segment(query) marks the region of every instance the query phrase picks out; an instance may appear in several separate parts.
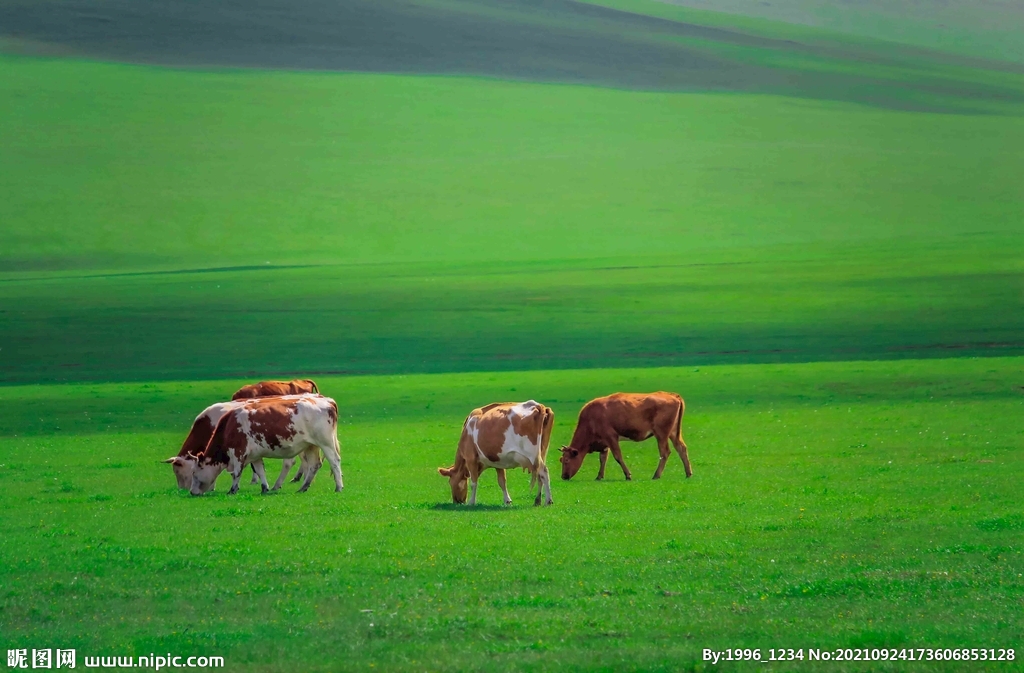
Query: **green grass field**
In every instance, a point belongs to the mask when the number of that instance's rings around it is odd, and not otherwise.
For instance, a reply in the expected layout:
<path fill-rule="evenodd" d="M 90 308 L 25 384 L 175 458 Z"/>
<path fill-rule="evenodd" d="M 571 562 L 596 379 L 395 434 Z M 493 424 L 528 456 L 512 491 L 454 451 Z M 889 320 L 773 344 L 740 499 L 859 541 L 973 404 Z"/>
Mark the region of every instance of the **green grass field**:
<path fill-rule="evenodd" d="M 382 373 L 823 360 L 1020 353 L 1024 344 L 1021 238 L 1024 121 L 1010 104 L 1001 114 L 928 114 L 772 96 L 653 93 L 456 78 L 179 71 L 89 63 L 11 58 L 3 61 L 3 171 L 4 273 L 0 273 L 0 366 L 6 382 L 256 376 L 297 372 Z"/>
<path fill-rule="evenodd" d="M 603 668 L 609 670 L 687 670 L 698 667 L 703 647 L 1019 647 L 1024 567 L 1020 502 L 1024 360 L 1015 357 L 947 360 L 327 378 L 320 387 L 339 401 L 346 490 L 336 495 L 322 474 L 309 493 L 260 496 L 255 485 L 230 498 L 224 477 L 215 495 L 197 499 L 176 491 L 169 468 L 156 461 L 174 453 L 191 420 L 185 412 L 226 396 L 239 381 L 10 387 L 0 389 L 4 545 L 0 554 L 0 628 L 8 641 L 73 646 L 90 653 L 188 652 L 224 655 L 230 668 L 265 670 L 407 669 L 420 670 Z M 504 510 L 492 471 L 484 475 L 477 509 L 451 506 L 447 483 L 433 469 L 451 462 L 465 411 L 482 400 L 537 397 L 557 412 L 552 444 L 566 442 L 582 402 L 609 389 L 680 389 L 689 400 L 684 429 L 696 475 L 687 481 L 676 458 L 660 482 L 650 482 L 658 453 L 652 442 L 623 445 L 635 480 L 627 483 L 613 462 L 605 482 L 595 482 L 596 458 L 590 458 L 574 481 L 553 483 L 554 507 L 534 509 L 526 475 L 509 473 L 514 506 Z M 769 670 L 815 670 L 813 666 L 774 665 Z M 871 670 L 907 670 L 905 666 L 873 665 Z M 1019 661 L 992 670 L 1021 670 Z"/>
<path fill-rule="evenodd" d="M 865 2 L 828 17 L 803 0 L 731 15 L 646 0 L 518 2 L 451 0 L 340 3 L 367 24 L 320 15 L 330 3 L 295 2 L 285 26 L 270 0 L 242 16 L 213 1 L 195 9 L 196 31 L 158 2 L 0 1 L 0 648 L 75 647 L 82 655 L 218 655 L 230 670 L 720 670 L 700 661 L 703 648 L 1017 647 L 1014 663 L 778 663 L 748 666 L 769 671 L 1024 670 L 1024 511 L 1019 500 L 1024 442 L 1024 83 L 1012 9 L 992 1 L 940 36 L 928 11 L 896 21 L 888 8 Z M 626 483 L 614 462 L 602 483 L 592 456 L 573 481 L 553 483 L 554 507 L 533 509 L 526 474 L 509 474 L 514 507 L 504 509 L 492 471 L 484 474 L 478 508 L 456 507 L 435 467 L 451 464 L 465 414 L 488 401 L 537 399 L 557 412 L 552 446 L 564 444 L 585 401 L 615 391 L 677 390 L 687 401 L 684 431 L 695 473 L 688 481 L 676 457 L 660 482 L 651 481 L 658 451 L 652 442 L 622 446 L 636 481 Z M 255 486 L 195 499 L 177 491 L 168 465 L 197 413 L 247 381 L 308 375 L 339 402 L 345 491 L 335 495 L 325 470 L 309 493 L 260 496 Z"/>

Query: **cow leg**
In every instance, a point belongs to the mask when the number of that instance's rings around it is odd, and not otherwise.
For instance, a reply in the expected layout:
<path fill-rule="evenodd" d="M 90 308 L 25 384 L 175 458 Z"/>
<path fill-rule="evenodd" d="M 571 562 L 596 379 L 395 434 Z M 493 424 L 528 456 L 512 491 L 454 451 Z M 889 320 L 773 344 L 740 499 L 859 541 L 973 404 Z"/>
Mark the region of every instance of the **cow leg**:
<path fill-rule="evenodd" d="M 657 440 L 660 458 L 658 466 L 653 476 L 654 480 L 660 479 L 669 457 L 671 453 L 669 446 L 667 437 L 662 436 L 658 436 Z"/>
<path fill-rule="evenodd" d="M 609 453 L 609 449 L 606 448 L 601 451 L 599 455 L 600 459 L 600 465 L 599 472 L 596 478 L 598 480 L 603 480 L 605 476 L 605 470 L 608 459 Z"/>
<path fill-rule="evenodd" d="M 468 501 L 468 505 L 472 506 L 476 505 L 476 499 L 479 476 L 482 470 L 480 468 L 475 462 L 468 465 L 470 485 L 470 495 Z"/>
<path fill-rule="evenodd" d="M 498 484 L 504 495 L 504 504 L 507 506 L 513 504 L 507 488 L 506 470 L 499 468 L 496 471 Z"/>
<path fill-rule="evenodd" d="M 542 501 L 542 496 L 546 496 L 545 504 L 549 505 L 553 504 L 550 487 L 550 476 L 546 465 L 542 464 L 538 467 L 538 493 L 535 499 L 534 506 L 539 506 Z"/>
<path fill-rule="evenodd" d="M 261 486 L 261 491 L 265 494 L 270 490 L 266 479 L 265 468 L 262 460 L 258 460 L 252 464 L 252 468 L 259 478 Z"/>
<path fill-rule="evenodd" d="M 671 439 L 684 465 L 686 476 L 688 478 L 692 476 L 692 471 L 688 455 L 687 447 L 681 437 Z"/>
<path fill-rule="evenodd" d="M 240 479 L 244 471 L 244 465 L 235 472 L 232 472 L 232 479 L 233 477 L 232 485 L 228 493 L 230 495 L 237 493 L 239 486 Z"/>
<path fill-rule="evenodd" d="M 335 491 L 340 493 L 343 489 L 343 477 L 340 462 L 340 446 L 336 434 L 331 437 L 331 443 L 324 442 L 328 445 L 319 447 L 323 452 L 330 466 L 335 482 Z"/>
<path fill-rule="evenodd" d="M 249 484 L 254 484 L 259 483 L 259 481 L 255 466 L 255 463 L 250 465 L 252 473 L 252 477 Z M 262 463 L 262 458 L 258 462 Z"/>
<path fill-rule="evenodd" d="M 308 490 L 322 464 L 320 457 L 320 448 L 313 446 L 304 451 L 303 456 L 303 464 L 305 472 L 305 480 L 298 492 L 304 492 Z"/>
<path fill-rule="evenodd" d="M 281 488 L 295 462 L 295 458 L 290 458 L 282 461 L 282 469 L 276 482 L 271 490 L 277 491 Z"/>
<path fill-rule="evenodd" d="M 624 461 L 618 441 L 618 438 L 611 438 L 608 443 L 612 454 L 622 469 L 626 480 L 631 480 L 631 474 Z"/>

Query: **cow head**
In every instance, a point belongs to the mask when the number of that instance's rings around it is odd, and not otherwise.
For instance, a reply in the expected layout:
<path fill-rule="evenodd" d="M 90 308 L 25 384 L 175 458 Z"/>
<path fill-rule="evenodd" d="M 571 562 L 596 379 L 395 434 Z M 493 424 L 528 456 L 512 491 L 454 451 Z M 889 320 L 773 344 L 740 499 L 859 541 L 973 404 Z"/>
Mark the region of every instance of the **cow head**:
<path fill-rule="evenodd" d="M 188 455 L 195 460 L 195 466 L 193 470 L 190 492 L 193 496 L 202 495 L 214 489 L 215 483 L 217 478 L 226 466 L 224 463 L 217 462 L 205 454 L 197 457 L 192 454 Z"/>
<path fill-rule="evenodd" d="M 453 502 L 457 504 L 465 504 L 467 499 L 468 473 L 465 467 L 458 464 L 449 468 L 438 468 L 438 474 L 449 478 Z"/>
<path fill-rule="evenodd" d="M 562 480 L 570 480 L 579 470 L 586 455 L 586 453 L 575 448 L 567 446 L 564 446 L 560 449 L 561 453 L 560 461 L 562 465 Z"/>
<path fill-rule="evenodd" d="M 190 456 L 177 456 L 169 458 L 162 462 L 171 464 L 177 483 L 179 489 L 189 489 L 191 485 L 194 468 L 196 463 L 194 458 Z"/>

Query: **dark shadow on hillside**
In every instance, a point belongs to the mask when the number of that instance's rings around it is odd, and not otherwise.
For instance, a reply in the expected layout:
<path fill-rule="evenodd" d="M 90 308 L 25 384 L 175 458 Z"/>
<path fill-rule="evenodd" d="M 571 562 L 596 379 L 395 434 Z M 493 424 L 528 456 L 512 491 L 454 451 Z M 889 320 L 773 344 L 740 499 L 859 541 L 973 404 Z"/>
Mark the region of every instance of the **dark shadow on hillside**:
<path fill-rule="evenodd" d="M 883 79 L 856 73 L 860 64 L 902 65 L 891 54 L 845 44 L 806 44 L 624 12 L 569 0 L 440 0 L 421 2 L 384 2 L 377 0 L 216 0 L 170 3 L 157 0 L 0 0 L 0 35 L 19 42 L 49 44 L 80 54 L 125 61 L 182 66 L 219 66 L 404 73 L 453 73 L 541 81 L 595 84 L 626 88 L 766 92 L 859 102 L 896 108 L 941 109 L 936 97 L 1021 101 L 1021 91 L 939 77 Z M 847 64 L 829 71 L 806 67 L 807 57 Z M 956 58 L 944 54 L 925 58 L 934 65 Z"/>

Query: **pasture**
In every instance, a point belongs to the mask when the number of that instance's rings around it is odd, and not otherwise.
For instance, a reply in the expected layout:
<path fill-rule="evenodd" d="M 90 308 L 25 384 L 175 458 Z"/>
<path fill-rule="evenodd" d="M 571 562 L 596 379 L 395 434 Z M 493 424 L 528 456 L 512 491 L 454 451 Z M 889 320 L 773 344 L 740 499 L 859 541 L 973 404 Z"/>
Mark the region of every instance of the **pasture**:
<path fill-rule="evenodd" d="M 1020 506 L 1024 360 L 1017 358 L 964 359 L 325 378 L 319 384 L 342 408 L 340 435 L 347 489 L 337 495 L 325 470 L 308 493 L 261 496 L 254 485 L 229 498 L 223 475 L 214 495 L 195 499 L 175 489 L 170 469 L 157 461 L 175 452 L 191 421 L 189 412 L 230 393 L 239 381 L 23 386 L 0 388 L 2 526 L 0 628 L 8 642 L 53 644 L 98 653 L 190 652 L 224 655 L 229 667 L 250 670 L 339 669 L 516 670 L 575 667 L 623 670 L 697 670 L 702 647 L 1005 646 L 1020 643 L 1024 563 Z M 508 473 L 514 507 L 503 509 L 493 471 L 483 473 L 478 508 L 456 507 L 435 467 L 451 463 L 464 414 L 481 400 L 538 398 L 557 412 L 552 446 L 567 442 L 582 402 L 608 390 L 680 389 L 688 399 L 684 430 L 696 474 L 688 481 L 675 455 L 660 482 L 649 481 L 658 457 L 653 441 L 622 444 L 635 481 L 626 483 L 612 460 L 605 482 L 595 482 L 596 455 L 570 483 L 554 479 L 554 506 L 533 509 L 525 473 Z M 761 666 L 770 670 L 801 670 L 800 666 Z M 870 670 L 904 670 L 876 663 Z"/>
<path fill-rule="evenodd" d="M 989 7 L 939 35 L 927 10 L 906 24 L 867 2 L 822 19 L 809 0 L 765 4 L 755 12 L 820 27 L 701 10 L 702 2 L 440 0 L 332 3 L 270 0 L 233 12 L 230 0 L 212 0 L 184 14 L 156 0 L 0 0 L 0 647 L 76 647 L 82 656 L 162 653 L 220 655 L 235 670 L 706 670 L 703 647 L 1017 647 L 1017 661 L 990 670 L 1024 670 L 1024 511 L 1021 507 L 1024 387 L 1024 78 L 1012 11 L 988 34 Z M 553 480 L 554 506 L 533 509 L 528 474 L 508 473 L 513 506 L 504 509 L 492 470 L 483 474 L 477 508 L 455 507 L 437 467 L 450 465 L 465 414 L 486 402 L 533 398 L 555 409 L 551 471 L 585 401 L 615 391 L 679 391 L 694 478 L 687 480 L 675 455 L 657 483 L 655 441 L 622 444 L 633 482 L 611 461 L 603 483 L 593 455 L 573 481 Z M 175 489 L 169 466 L 197 412 L 253 380 L 309 375 L 339 404 L 345 491 L 336 495 L 324 470 L 309 492 L 260 495 L 257 485 L 195 499 Z M 904 665 L 873 662 L 828 670 L 900 671 Z M 756 665 L 763 670 L 822 670 L 801 662 Z M 957 661 L 927 669 L 962 670 Z"/>
<path fill-rule="evenodd" d="M 1008 102 L 995 114 L 916 113 L 855 104 L 764 95 L 646 92 L 449 77 L 188 71 L 11 56 L 0 79 L 4 244 L 0 252 L 0 363 L 5 382 L 96 381 L 289 376 L 293 373 L 392 373 L 651 366 L 720 362 L 807 361 L 1020 353 L 1024 344 L 1021 237 L 1024 120 Z"/>

